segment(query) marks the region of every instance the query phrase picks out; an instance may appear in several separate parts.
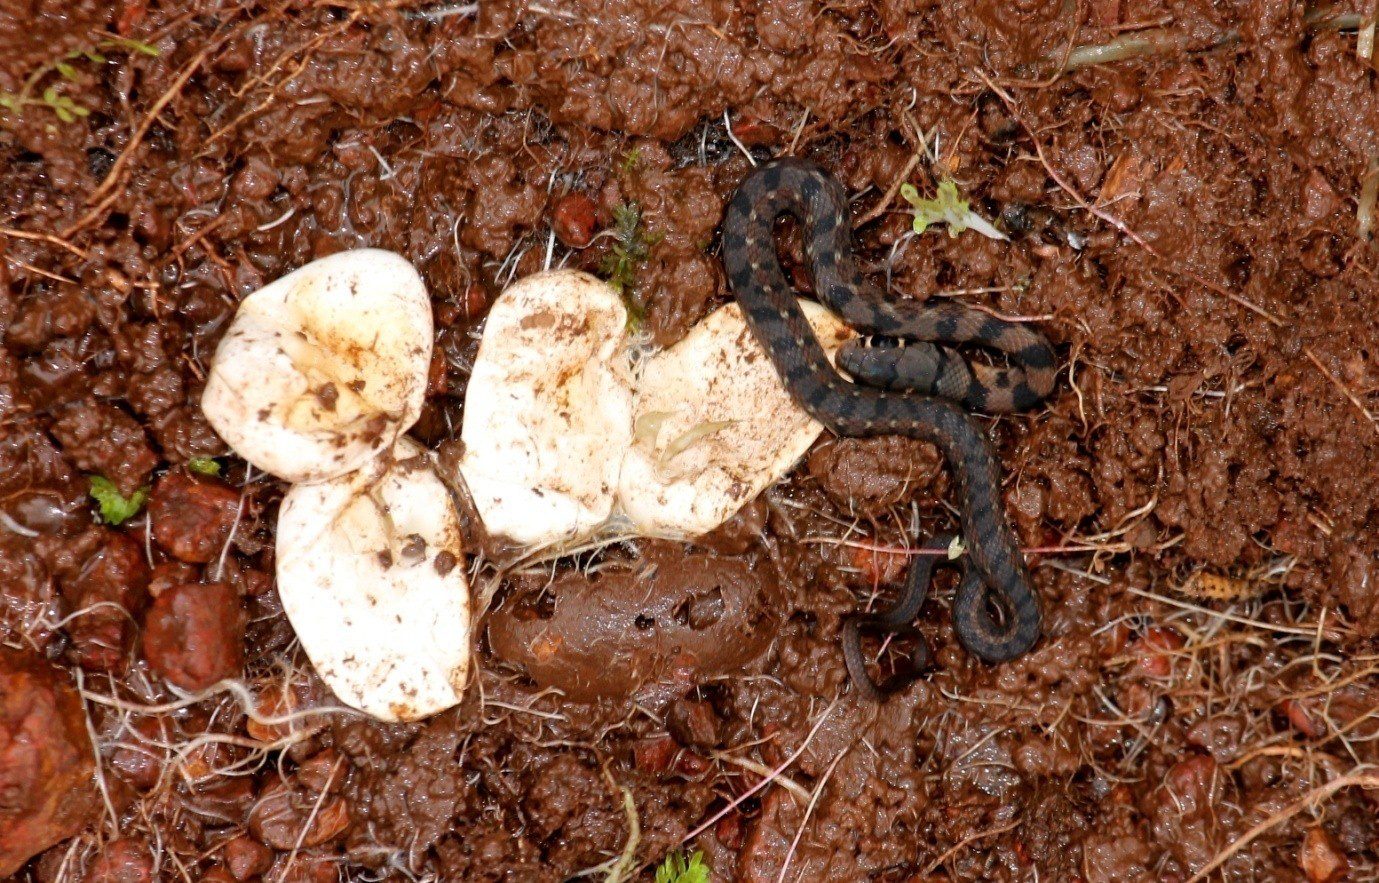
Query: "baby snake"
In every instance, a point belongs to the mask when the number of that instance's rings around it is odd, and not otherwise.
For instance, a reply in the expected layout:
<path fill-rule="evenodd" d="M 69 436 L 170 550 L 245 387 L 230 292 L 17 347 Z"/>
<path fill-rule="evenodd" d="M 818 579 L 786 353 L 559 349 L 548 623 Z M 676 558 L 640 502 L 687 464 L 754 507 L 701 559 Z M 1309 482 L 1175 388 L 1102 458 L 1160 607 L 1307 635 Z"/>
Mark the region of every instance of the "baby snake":
<path fill-rule="evenodd" d="M 917 678 L 928 664 L 929 650 L 920 632 L 911 625 L 924 604 L 933 568 L 949 550 L 955 536 L 940 534 L 918 549 L 919 555 L 907 575 L 904 589 L 894 605 L 881 613 L 847 617 L 843 622 L 841 636 L 845 663 L 850 677 L 861 693 L 870 699 L 878 701 L 904 687 Z M 881 683 L 874 682 L 868 672 L 861 642 L 862 630 L 875 630 L 898 637 L 912 637 L 920 643 L 905 667 Z M 978 578 L 963 565 L 963 558 L 952 562 L 962 568 L 964 582 Z"/>
<path fill-rule="evenodd" d="M 853 257 L 848 201 L 842 187 L 818 166 L 795 159 L 780 159 L 757 168 L 740 186 L 727 209 L 721 232 L 728 280 L 751 329 L 795 401 L 822 424 L 840 436 L 906 435 L 937 445 L 951 470 L 960 500 L 967 572 L 952 603 L 955 633 L 966 649 L 987 662 L 1009 661 L 1030 649 L 1040 637 L 1040 610 L 1018 544 L 1003 514 L 997 462 L 988 440 L 963 407 L 1000 413 L 1030 406 L 1053 390 L 1055 357 L 1044 337 L 1024 326 L 994 318 L 964 306 L 893 302 L 864 278 Z M 849 382 L 832 366 L 801 309 L 779 263 L 773 234 L 775 221 L 788 213 L 800 223 L 817 298 L 857 331 L 889 340 L 878 347 L 852 341 L 838 354 L 838 365 L 863 383 Z M 1006 353 L 1014 368 L 971 367 L 952 351 L 925 342 L 896 346 L 895 341 L 975 342 Z M 931 563 L 915 565 L 902 600 L 882 617 L 883 625 L 921 605 Z M 858 628 L 843 631 L 850 671 L 861 658 Z M 870 695 L 877 694 L 876 685 L 864 677 Z"/>

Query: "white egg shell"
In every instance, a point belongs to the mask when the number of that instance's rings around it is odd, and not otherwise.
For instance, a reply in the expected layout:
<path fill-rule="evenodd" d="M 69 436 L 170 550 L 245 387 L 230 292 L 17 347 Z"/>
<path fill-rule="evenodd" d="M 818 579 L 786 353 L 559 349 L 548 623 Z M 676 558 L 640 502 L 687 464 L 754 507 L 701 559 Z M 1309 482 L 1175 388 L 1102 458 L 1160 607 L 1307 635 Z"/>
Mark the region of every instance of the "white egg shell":
<path fill-rule="evenodd" d="M 769 359 L 748 328 L 739 306 L 734 303 L 719 309 L 693 328 L 685 338 L 646 361 L 638 377 L 633 443 L 622 463 L 618 504 L 640 534 L 673 538 L 695 537 L 711 531 L 790 470 L 821 432 L 823 427 L 793 402 Z M 856 333 L 815 301 L 799 301 L 830 359 Z"/>
<path fill-rule="evenodd" d="M 316 671 L 343 702 L 385 722 L 418 720 L 459 702 L 468 676 L 470 654 L 470 598 L 461 551 L 461 527 L 449 491 L 433 471 L 422 448 L 404 438 L 391 449 L 353 473 L 327 481 L 292 486 L 281 504 L 277 532 L 277 584 L 283 607 Z"/>
<path fill-rule="evenodd" d="M 349 473 L 388 447 L 417 420 L 422 406 L 432 347 L 432 313 L 424 283 L 406 258 L 380 249 L 359 249 L 329 256 L 306 265 L 246 297 L 216 351 L 201 403 L 210 424 L 238 455 L 267 472 L 292 482 L 320 481 Z"/>
<path fill-rule="evenodd" d="M 467 389 L 461 436 L 465 450 L 458 466 L 488 532 L 532 548 L 574 542 L 600 527 L 611 515 L 622 454 L 630 443 L 632 398 L 627 347 L 627 313 L 619 295 L 601 280 L 581 271 L 563 270 L 536 274 L 511 285 L 493 304 Z"/>

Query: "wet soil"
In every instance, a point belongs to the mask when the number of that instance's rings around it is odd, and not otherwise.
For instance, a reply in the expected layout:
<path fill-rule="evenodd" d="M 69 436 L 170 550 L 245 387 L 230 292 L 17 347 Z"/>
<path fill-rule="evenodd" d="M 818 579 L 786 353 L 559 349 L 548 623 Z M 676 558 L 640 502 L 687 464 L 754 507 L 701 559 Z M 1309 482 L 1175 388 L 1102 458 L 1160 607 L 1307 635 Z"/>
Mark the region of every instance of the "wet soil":
<path fill-rule="evenodd" d="M 718 880 L 995 881 L 1375 880 L 1379 859 L 1374 785 L 1379 625 L 1379 248 L 1358 230 L 1366 176 L 1378 173 L 1379 87 L 1352 25 L 1364 3 L 1317 11 L 1274 0 L 1050 3 L 774 0 L 763 4 L 574 0 L 464 4 L 0 1 L 0 91 L 29 99 L 0 126 L 0 640 L 7 645 L 0 695 L 63 696 L 8 710 L 0 748 L 0 828 L 22 815 L 38 830 L 17 880 L 526 880 L 603 879 L 629 844 L 641 880 L 672 849 L 701 849 Z M 701 544 L 634 543 L 501 576 L 478 648 L 479 678 L 460 707 L 419 724 L 381 725 L 341 712 L 302 656 L 273 588 L 273 522 L 283 488 L 229 455 L 196 408 L 208 360 L 240 297 L 313 258 L 365 244 L 397 250 L 418 265 L 435 302 L 438 353 L 416 438 L 435 447 L 454 437 L 486 307 L 510 280 L 552 264 L 617 273 L 616 210 L 641 209 L 625 293 L 655 343 L 672 342 L 727 297 L 715 237 L 725 201 L 755 158 L 807 156 L 836 173 L 852 193 L 863 260 L 894 297 L 943 297 L 1040 323 L 1064 366 L 1056 395 L 1032 413 L 985 421 L 1006 470 L 1006 499 L 1046 605 L 1046 637 L 1027 658 L 989 668 L 964 655 L 947 624 L 951 584 L 938 584 L 918 624 L 934 652 L 929 675 L 880 706 L 849 688 L 837 642 L 841 616 L 894 597 L 907 541 L 954 527 L 947 480 L 932 451 L 913 442 L 821 440 L 791 477 Z M 903 178 L 927 194 L 948 178 L 1010 241 L 932 231 L 916 239 L 893 187 Z M 94 752 L 102 794 L 76 782 L 60 814 L 40 819 L 37 769 L 55 757 L 77 772 Z M 86 487 L 96 473 L 127 495 L 151 485 L 150 505 L 118 527 L 99 524 Z M 1135 42 L 1158 53 L 1088 65 L 1083 48 Z M 236 689 L 186 694 L 235 670 Z M 552 623 L 572 655 L 550 660 Z M 782 253 L 798 269 L 799 245 L 786 230 Z"/>

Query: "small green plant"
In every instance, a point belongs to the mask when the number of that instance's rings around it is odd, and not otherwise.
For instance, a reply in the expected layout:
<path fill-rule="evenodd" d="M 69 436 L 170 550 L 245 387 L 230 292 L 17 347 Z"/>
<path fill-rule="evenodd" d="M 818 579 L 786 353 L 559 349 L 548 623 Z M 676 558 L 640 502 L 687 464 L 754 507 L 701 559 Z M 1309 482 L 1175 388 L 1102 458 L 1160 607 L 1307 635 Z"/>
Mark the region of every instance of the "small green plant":
<path fill-rule="evenodd" d="M 641 161 L 641 151 L 639 147 L 634 147 L 628 151 L 623 160 L 621 166 L 622 175 L 628 175 L 635 170 Z"/>
<path fill-rule="evenodd" d="M 0 92 L 0 106 L 19 117 L 28 105 L 42 105 L 48 107 L 61 122 L 67 123 L 89 115 L 90 110 L 61 92 L 62 82 L 50 83 L 38 91 L 40 84 L 53 73 L 65 81 L 76 81 L 79 72 L 72 62 L 83 60 L 98 64 L 108 61 L 104 51 L 121 50 L 157 57 L 161 51 L 155 46 L 128 38 L 116 37 L 98 42 L 92 47 L 74 50 L 41 66 L 31 73 L 17 93 Z"/>
<path fill-rule="evenodd" d="M 628 325 L 634 330 L 640 328 L 643 320 L 643 309 L 626 294 L 635 280 L 636 270 L 649 254 L 650 247 L 661 241 L 663 234 L 646 234 L 642 228 L 640 207 L 634 201 L 614 208 L 614 233 L 615 243 L 609 253 L 602 259 L 601 270 L 608 282 L 619 294 L 623 295 L 628 307 Z"/>
<path fill-rule="evenodd" d="M 127 498 L 122 495 L 112 481 L 102 475 L 90 475 L 89 480 L 89 494 L 97 502 L 102 520 L 112 526 L 118 526 L 131 518 L 141 510 L 149 495 L 149 490 L 147 486 L 140 488 Z"/>
<path fill-rule="evenodd" d="M 941 223 L 947 224 L 949 237 L 953 237 L 970 228 L 992 239 L 1004 240 L 1008 238 L 987 221 L 971 210 L 969 202 L 960 196 L 955 182 L 945 179 L 938 184 L 936 198 L 930 199 L 920 197 L 915 187 L 908 183 L 903 184 L 900 191 L 902 196 L 914 209 L 913 231 L 916 235 L 924 233 L 930 225 Z"/>
<path fill-rule="evenodd" d="M 207 476 L 216 477 L 220 475 L 222 470 L 221 464 L 213 458 L 207 457 L 197 457 L 188 461 L 187 465 L 189 470 L 195 473 Z"/>
<path fill-rule="evenodd" d="M 637 266 L 645 260 L 649 253 L 649 246 L 660 240 L 659 236 L 647 237 L 641 227 L 641 211 L 637 203 L 626 203 L 614 208 L 614 236 L 616 243 L 604 258 L 601 269 L 608 279 L 609 284 L 622 294 L 633 283 Z"/>
<path fill-rule="evenodd" d="M 40 99 L 27 99 L 23 94 L 15 95 L 11 93 L 0 94 L 0 106 L 19 114 L 26 103 L 41 103 L 49 107 L 62 122 L 71 122 L 77 118 L 89 115 L 89 109 L 77 104 L 69 97 L 58 92 L 56 85 L 49 85 L 42 93 Z"/>
<path fill-rule="evenodd" d="M 710 869 L 704 861 L 702 852 L 697 851 L 687 859 L 680 853 L 671 853 L 657 870 L 654 883 L 710 883 Z"/>

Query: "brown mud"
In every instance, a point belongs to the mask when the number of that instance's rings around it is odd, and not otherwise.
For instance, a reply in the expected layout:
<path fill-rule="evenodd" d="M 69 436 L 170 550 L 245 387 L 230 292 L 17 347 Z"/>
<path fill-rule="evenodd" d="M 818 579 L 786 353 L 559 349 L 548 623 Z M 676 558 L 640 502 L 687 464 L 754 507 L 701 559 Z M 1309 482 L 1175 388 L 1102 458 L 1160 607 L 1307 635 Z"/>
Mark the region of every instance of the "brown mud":
<path fill-rule="evenodd" d="M 716 880 L 1001 881 L 1374 880 L 1379 872 L 1379 663 L 1379 248 L 1361 233 L 1366 176 L 1379 174 L 1379 84 L 1353 27 L 1365 4 L 1316 11 L 1276 0 L 1057 3 L 899 0 L 741 4 L 606 0 L 458 3 L 2 0 L 0 91 L 27 99 L 0 128 L 0 640 L 24 659 L 0 667 L 0 834 L 26 817 L 33 833 L 18 880 L 604 880 L 629 844 L 640 880 L 672 849 L 702 849 Z M 904 570 L 894 548 L 954 526 L 947 479 L 931 449 L 903 440 L 821 440 L 793 475 L 700 545 L 633 543 L 504 575 L 478 647 L 480 675 L 461 707 L 417 725 L 378 725 L 341 712 L 300 653 L 273 587 L 273 523 L 283 488 L 228 455 L 196 407 L 208 360 L 240 297 L 311 259 L 364 244 L 398 250 L 418 266 L 435 300 L 438 348 L 417 438 L 434 447 L 454 437 L 486 307 L 510 280 L 554 263 L 618 276 L 651 338 L 669 343 L 727 298 L 715 229 L 751 157 L 807 156 L 836 173 L 852 194 L 863 261 L 895 297 L 941 296 L 1040 323 L 1064 366 L 1055 396 L 1030 414 L 985 420 L 1006 469 L 1006 499 L 1046 606 L 1046 637 L 1028 657 L 994 668 L 972 661 L 954 641 L 940 582 L 919 622 L 935 658 L 930 675 L 879 707 L 855 697 L 837 645 L 841 616 L 891 599 Z M 1011 241 L 931 231 L 914 239 L 895 186 L 904 178 L 928 194 L 949 178 Z M 117 528 L 99 524 L 87 494 L 87 475 L 103 474 L 125 495 L 152 486 L 149 507 Z M 37 816 L 44 763 L 84 773 L 87 756 L 100 774 L 45 819 Z M 641 210 L 636 234 L 607 235 L 631 203 Z M 806 289 L 798 245 L 787 230 L 781 248 Z M 230 670 L 237 689 L 187 695 Z M 189 460 L 219 456 L 220 476 L 189 472 Z M 1087 51 L 1109 45 L 1152 50 L 1134 59 Z"/>

